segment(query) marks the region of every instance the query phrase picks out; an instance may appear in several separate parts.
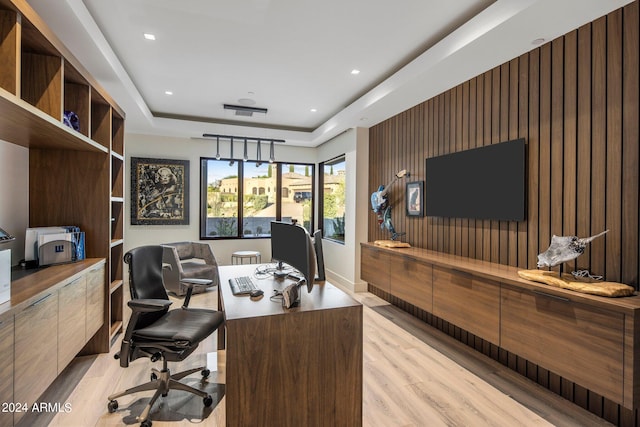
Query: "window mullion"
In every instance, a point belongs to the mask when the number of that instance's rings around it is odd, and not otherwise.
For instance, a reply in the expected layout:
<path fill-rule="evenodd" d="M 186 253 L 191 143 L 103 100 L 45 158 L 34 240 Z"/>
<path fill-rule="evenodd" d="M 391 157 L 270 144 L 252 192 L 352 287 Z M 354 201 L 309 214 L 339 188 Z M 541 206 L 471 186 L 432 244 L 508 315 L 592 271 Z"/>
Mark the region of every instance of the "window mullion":
<path fill-rule="evenodd" d="M 244 162 L 239 161 L 237 162 L 238 168 L 238 204 L 237 202 L 238 210 L 237 216 L 238 218 L 237 237 L 243 237 L 244 213 Z"/>

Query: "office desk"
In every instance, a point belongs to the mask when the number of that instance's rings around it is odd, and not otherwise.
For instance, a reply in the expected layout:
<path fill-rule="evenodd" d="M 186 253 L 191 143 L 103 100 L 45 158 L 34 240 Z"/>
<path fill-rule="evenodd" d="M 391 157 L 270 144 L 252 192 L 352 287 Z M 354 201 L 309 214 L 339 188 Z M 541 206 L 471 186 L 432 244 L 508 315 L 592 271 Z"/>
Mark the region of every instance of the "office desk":
<path fill-rule="evenodd" d="M 363 355 L 362 305 L 339 289 L 328 283 L 315 285 L 310 295 L 303 286 L 300 307 L 284 309 L 279 301 L 270 301 L 275 289 L 282 290 L 292 280 L 258 279 L 252 276 L 256 265 L 220 266 L 219 310 L 225 310 L 225 330 L 219 330 L 219 348 L 226 348 L 225 398 L 226 402 L 226 422 L 228 426 L 319 426 L 357 426 L 362 424 L 362 377 Z M 238 276 L 250 276 L 265 293 L 257 302 L 248 296 L 233 296 L 227 279 Z"/>

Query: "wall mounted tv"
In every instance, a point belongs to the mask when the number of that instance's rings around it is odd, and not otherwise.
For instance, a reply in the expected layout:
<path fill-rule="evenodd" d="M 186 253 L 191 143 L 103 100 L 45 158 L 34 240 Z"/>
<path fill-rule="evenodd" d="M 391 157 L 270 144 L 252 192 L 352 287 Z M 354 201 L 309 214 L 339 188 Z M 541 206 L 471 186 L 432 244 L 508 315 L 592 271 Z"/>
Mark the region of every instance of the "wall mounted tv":
<path fill-rule="evenodd" d="M 425 203 L 427 216 L 515 221 L 525 220 L 526 204 L 526 146 L 524 138 L 426 159 Z"/>

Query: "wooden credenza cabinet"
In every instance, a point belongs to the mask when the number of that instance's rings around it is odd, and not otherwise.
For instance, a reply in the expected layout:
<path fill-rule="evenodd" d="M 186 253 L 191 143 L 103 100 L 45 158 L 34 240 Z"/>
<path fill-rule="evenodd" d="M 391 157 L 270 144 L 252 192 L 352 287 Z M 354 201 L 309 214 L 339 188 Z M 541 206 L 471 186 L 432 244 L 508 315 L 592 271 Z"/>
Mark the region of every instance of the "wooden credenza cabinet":
<path fill-rule="evenodd" d="M 469 273 L 438 267 L 433 267 L 433 314 L 452 323 L 473 334 L 479 336 L 492 343 L 499 344 L 500 340 L 500 283 L 475 276 Z"/>
<path fill-rule="evenodd" d="M 58 352 L 57 361 L 57 373 L 61 372 L 82 349 L 87 340 L 86 339 L 87 303 L 86 305 L 87 291 L 87 276 L 81 276 L 62 287 L 58 292 L 58 309 L 57 348 Z"/>
<path fill-rule="evenodd" d="M 103 314 L 105 302 L 105 259 L 86 259 L 76 263 L 49 267 L 12 282 L 12 292 L 10 301 L 0 305 L 0 398 L 7 403 L 20 404 L 22 409 L 31 407 L 56 378 L 101 328 L 104 322 Z M 18 422 L 26 412 L 10 410 L 15 414 L 0 414 L 0 425 L 9 426 Z"/>
<path fill-rule="evenodd" d="M 433 268 L 431 264 L 425 263 L 415 259 L 389 255 L 391 258 L 389 292 L 399 298 L 412 301 L 414 305 L 426 311 L 433 312 Z"/>
<path fill-rule="evenodd" d="M 561 297 L 543 292 L 518 289 L 504 284 L 502 289 L 501 306 L 501 347 L 532 361 L 553 372 L 562 372 L 562 376 L 573 382 L 595 391 L 605 397 L 619 403 L 624 403 L 624 348 L 625 330 L 624 326 L 625 314 L 587 305 L 568 297 Z"/>
<path fill-rule="evenodd" d="M 13 398 L 13 385 L 14 363 L 14 320 L 12 316 L 8 316 L 0 320 L 0 402 L 12 402 Z M 9 411 L 0 411 L 0 425 L 5 426 L 9 426 L 13 425 L 13 412 Z"/>
<path fill-rule="evenodd" d="M 13 402 L 21 404 L 25 403 L 30 407 L 55 379 L 58 372 L 58 291 L 52 290 L 39 298 L 24 309 L 15 314 L 14 381 Z M 26 413 L 18 410 L 14 415 L 16 422 Z"/>
<path fill-rule="evenodd" d="M 620 298 L 608 298 L 579 293 L 521 279 L 517 274 L 518 268 L 416 248 L 389 249 L 365 242 L 362 246 L 361 278 L 372 286 L 399 299 L 422 309 L 474 335 L 629 409 L 640 409 L 640 296 Z"/>

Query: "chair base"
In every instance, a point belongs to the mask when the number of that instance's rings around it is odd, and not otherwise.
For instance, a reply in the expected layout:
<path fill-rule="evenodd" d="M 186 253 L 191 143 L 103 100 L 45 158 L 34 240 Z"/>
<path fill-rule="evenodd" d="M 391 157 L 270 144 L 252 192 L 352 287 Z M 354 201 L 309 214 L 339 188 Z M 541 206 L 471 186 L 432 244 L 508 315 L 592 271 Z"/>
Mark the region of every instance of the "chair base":
<path fill-rule="evenodd" d="M 108 396 L 109 403 L 108 408 L 109 412 L 115 412 L 118 406 L 117 398 L 128 395 L 144 391 L 156 390 L 153 396 L 148 403 L 143 411 L 136 419 L 139 423 L 150 426 L 149 415 L 153 405 L 160 396 L 166 397 L 170 389 L 185 391 L 196 395 L 203 398 L 204 407 L 212 406 L 213 400 L 211 396 L 205 392 L 180 382 L 179 380 L 196 372 L 201 371 L 204 378 L 209 377 L 209 370 L 204 367 L 194 368 L 171 375 L 170 371 L 167 366 L 167 362 L 163 359 L 163 370 L 158 370 L 152 367 L 151 381 Z"/>

